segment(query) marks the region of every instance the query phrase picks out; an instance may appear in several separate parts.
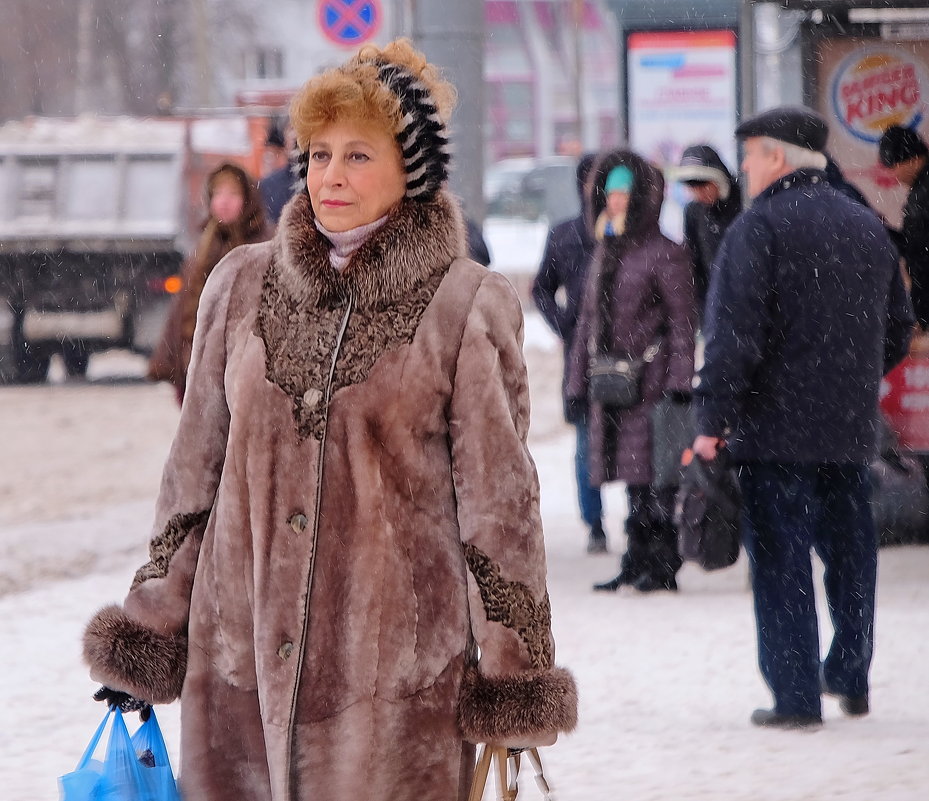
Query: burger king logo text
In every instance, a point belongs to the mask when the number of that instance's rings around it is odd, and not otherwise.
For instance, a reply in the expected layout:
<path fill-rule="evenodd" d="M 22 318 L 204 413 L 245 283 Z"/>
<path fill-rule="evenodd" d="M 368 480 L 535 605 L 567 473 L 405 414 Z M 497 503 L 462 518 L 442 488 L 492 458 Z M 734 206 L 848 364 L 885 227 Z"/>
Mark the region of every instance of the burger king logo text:
<path fill-rule="evenodd" d="M 888 48 L 857 51 L 842 62 L 832 81 L 833 111 L 838 121 L 848 133 L 863 141 L 877 143 L 883 131 L 893 124 L 909 127 L 918 125 L 923 115 L 924 102 L 922 92 L 925 83 L 920 62 L 907 53 Z"/>

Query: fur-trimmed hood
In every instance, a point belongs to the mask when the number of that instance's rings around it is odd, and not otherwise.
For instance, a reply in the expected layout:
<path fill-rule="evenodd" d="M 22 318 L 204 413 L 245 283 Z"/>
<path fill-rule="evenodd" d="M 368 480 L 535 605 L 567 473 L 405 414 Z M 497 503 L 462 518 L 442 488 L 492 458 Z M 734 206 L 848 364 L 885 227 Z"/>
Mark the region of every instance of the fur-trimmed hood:
<path fill-rule="evenodd" d="M 331 243 L 316 227 L 314 213 L 308 196 L 304 191 L 290 200 L 283 210 L 273 247 L 275 264 L 282 283 L 299 302 L 319 306 L 330 306 L 351 294 L 359 308 L 380 309 L 406 297 L 431 276 L 444 269 L 456 258 L 465 256 L 467 251 L 463 219 L 457 202 L 448 192 L 440 191 L 433 200 L 426 202 L 404 199 L 389 215 L 387 221 L 360 246 L 343 271 L 337 272 L 330 263 L 329 254 Z M 409 247 L 410 241 L 417 242 L 418 248 Z"/>
<path fill-rule="evenodd" d="M 625 222 L 625 230 L 619 240 L 638 241 L 658 229 L 664 193 L 664 179 L 660 170 L 632 151 L 626 150 L 614 150 L 603 155 L 595 162 L 587 179 L 584 195 L 584 216 L 589 231 L 593 234 L 597 220 L 606 207 L 606 196 L 605 187 L 607 176 L 613 168 L 622 165 L 630 169 L 634 177 Z"/>

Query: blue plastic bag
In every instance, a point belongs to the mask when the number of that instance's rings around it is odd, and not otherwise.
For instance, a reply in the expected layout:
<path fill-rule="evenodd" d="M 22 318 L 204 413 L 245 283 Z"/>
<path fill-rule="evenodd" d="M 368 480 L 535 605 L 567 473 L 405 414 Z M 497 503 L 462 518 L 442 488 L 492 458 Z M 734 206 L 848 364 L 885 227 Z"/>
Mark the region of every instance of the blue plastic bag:
<path fill-rule="evenodd" d="M 154 715 L 137 731 L 138 743 L 130 737 L 122 714 L 118 708 L 109 709 L 98 727 L 74 771 L 59 777 L 60 801 L 180 801 L 171 771 L 163 738 Z M 112 724 L 103 762 L 93 758 L 111 716 Z M 136 750 L 142 746 L 141 754 Z"/>
<path fill-rule="evenodd" d="M 142 767 L 142 777 L 148 786 L 152 801 L 180 801 L 176 784 L 171 767 L 166 745 L 155 714 L 152 708 L 149 719 L 132 735 L 131 739 L 139 763 Z"/>

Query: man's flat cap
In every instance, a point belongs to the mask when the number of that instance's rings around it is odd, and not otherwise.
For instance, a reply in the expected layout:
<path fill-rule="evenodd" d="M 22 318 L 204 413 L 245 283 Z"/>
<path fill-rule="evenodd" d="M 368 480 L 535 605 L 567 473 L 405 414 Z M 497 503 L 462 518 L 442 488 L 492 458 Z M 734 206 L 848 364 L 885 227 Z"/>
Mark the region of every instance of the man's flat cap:
<path fill-rule="evenodd" d="M 819 152 L 825 150 L 829 129 L 825 119 L 811 109 L 795 106 L 781 106 L 763 112 L 742 122 L 737 128 L 735 132 L 737 138 L 766 137 Z"/>
<path fill-rule="evenodd" d="M 878 149 L 880 163 L 886 167 L 892 167 L 917 157 L 923 157 L 929 155 L 929 149 L 924 141 L 917 131 L 896 125 L 892 125 L 885 130 L 879 141 Z"/>

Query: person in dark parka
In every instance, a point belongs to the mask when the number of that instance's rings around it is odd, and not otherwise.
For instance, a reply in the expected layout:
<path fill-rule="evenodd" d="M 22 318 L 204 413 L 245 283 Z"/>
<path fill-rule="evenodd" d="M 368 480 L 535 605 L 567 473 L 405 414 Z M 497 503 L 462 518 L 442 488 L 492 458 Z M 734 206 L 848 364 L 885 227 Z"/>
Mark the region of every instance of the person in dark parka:
<path fill-rule="evenodd" d="M 676 573 L 681 564 L 676 537 L 670 518 L 674 489 L 653 490 L 651 410 L 662 396 L 683 400 L 690 392 L 693 373 L 696 306 L 688 251 L 659 232 L 659 217 L 664 195 L 664 180 L 660 171 L 632 151 L 616 150 L 599 157 L 586 184 L 585 209 L 588 228 L 599 241 L 588 271 L 581 313 L 568 362 L 566 394 L 568 406 L 588 408 L 591 482 L 595 487 L 614 480 L 626 482 L 630 510 L 626 522 L 627 548 L 620 561 L 620 571 L 612 580 L 594 586 L 598 590 L 614 591 L 623 585 L 633 585 L 638 591 L 677 590 Z M 588 401 L 587 363 L 591 349 L 636 358 L 657 342 L 657 355 L 643 370 L 640 402 L 631 408 L 619 409 Z M 617 194 L 622 201 L 625 187 L 625 203 L 614 209 L 611 198 Z"/>
<path fill-rule="evenodd" d="M 549 231 L 539 270 L 532 287 L 533 299 L 545 320 L 562 341 L 564 346 L 564 378 L 562 386 L 566 420 L 576 427 L 575 471 L 578 499 L 582 520 L 589 526 L 588 553 L 601 553 L 607 551 L 607 542 L 602 523 L 602 502 L 599 488 L 591 485 L 587 462 L 589 443 L 585 407 L 576 405 L 570 406 L 564 396 L 564 387 L 567 380 L 569 357 L 580 310 L 587 267 L 597 244 L 588 228 L 583 214 L 557 224 Z M 579 161 L 576 172 L 578 191 L 583 200 L 584 186 L 595 158 L 594 154 L 587 154 Z M 559 290 L 564 292 L 563 303 L 558 300 Z"/>
<path fill-rule="evenodd" d="M 741 194 L 737 183 L 716 151 L 708 145 L 695 145 L 684 149 L 675 177 L 688 187 L 692 200 L 684 207 L 684 241 L 691 252 L 695 287 L 698 303 L 701 310 L 704 304 L 711 266 L 725 231 L 742 209 Z"/>
<path fill-rule="evenodd" d="M 756 709 L 750 720 L 757 726 L 789 728 L 820 726 L 822 719 L 821 693 L 836 694 L 845 713 L 859 716 L 869 711 L 868 673 L 872 654 L 877 547 L 870 507 L 869 463 L 876 453 L 878 391 L 882 374 L 901 360 L 907 351 L 913 318 L 893 245 L 876 215 L 829 185 L 823 172 L 828 128 L 822 117 L 806 109 L 782 106 L 744 122 L 735 133 L 746 141 L 743 165 L 753 203 L 729 228 L 717 257 L 707 299 L 705 360 L 694 393 L 698 433 L 693 449 L 700 458 L 713 459 L 724 442 L 738 467 L 743 500 L 743 537 L 749 560 L 756 614 L 760 669 L 775 698 L 773 709 Z M 835 631 L 831 646 L 821 665 L 810 551 L 814 547 L 825 565 L 825 589 Z"/>
<path fill-rule="evenodd" d="M 929 147 L 915 130 L 898 126 L 889 126 L 879 141 L 878 154 L 881 164 L 890 169 L 898 181 L 909 188 L 903 211 L 902 227 L 899 232 L 891 232 L 904 258 L 911 282 L 911 297 L 918 324 L 925 331 L 929 326 Z"/>

